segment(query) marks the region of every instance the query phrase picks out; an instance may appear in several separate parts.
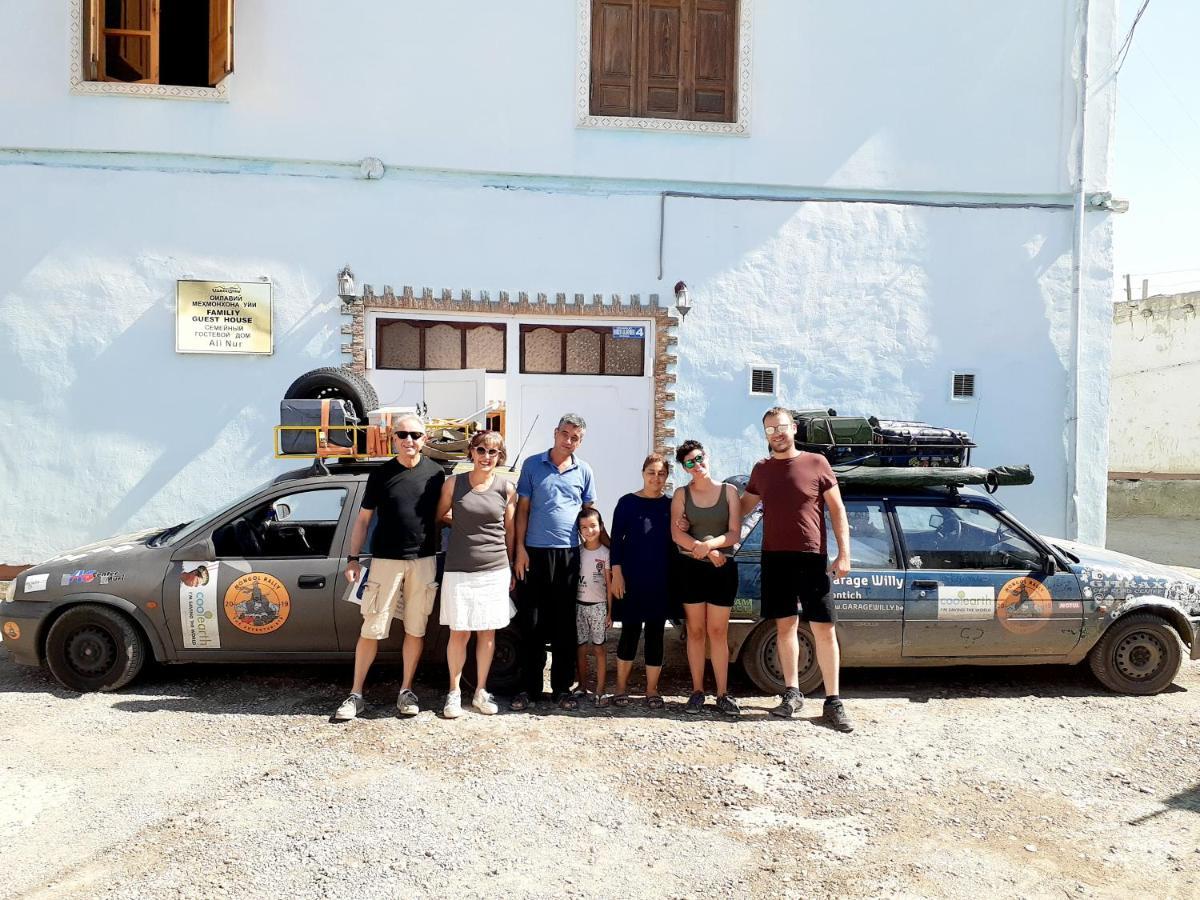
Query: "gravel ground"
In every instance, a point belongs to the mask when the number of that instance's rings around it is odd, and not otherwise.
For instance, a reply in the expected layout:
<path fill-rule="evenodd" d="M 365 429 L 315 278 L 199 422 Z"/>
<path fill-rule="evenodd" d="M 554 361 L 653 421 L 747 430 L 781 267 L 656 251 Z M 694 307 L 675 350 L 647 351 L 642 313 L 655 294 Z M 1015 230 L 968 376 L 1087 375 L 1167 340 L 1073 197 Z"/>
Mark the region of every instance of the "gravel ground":
<path fill-rule="evenodd" d="M 1186 663 L 1173 689 L 1152 699 L 1108 695 L 1079 668 L 851 671 L 842 690 L 859 729 L 845 736 L 818 725 L 819 703 L 808 702 L 799 721 L 775 721 L 744 682 L 746 716 L 739 722 L 681 714 L 686 684 L 672 678 L 667 712 L 650 714 L 643 706 L 567 714 L 552 710 L 445 721 L 426 711 L 407 721 L 393 716 L 397 672 L 383 668 L 368 691 L 369 713 L 346 726 L 329 723 L 349 670 L 327 667 L 159 667 L 119 694 L 76 696 L 58 689 L 45 673 L 0 662 L 0 848 L 0 896 L 33 898 L 262 897 L 856 896 L 1200 897 L 1200 663 Z M 433 671 L 418 691 L 424 705 L 440 704 L 440 677 Z"/>

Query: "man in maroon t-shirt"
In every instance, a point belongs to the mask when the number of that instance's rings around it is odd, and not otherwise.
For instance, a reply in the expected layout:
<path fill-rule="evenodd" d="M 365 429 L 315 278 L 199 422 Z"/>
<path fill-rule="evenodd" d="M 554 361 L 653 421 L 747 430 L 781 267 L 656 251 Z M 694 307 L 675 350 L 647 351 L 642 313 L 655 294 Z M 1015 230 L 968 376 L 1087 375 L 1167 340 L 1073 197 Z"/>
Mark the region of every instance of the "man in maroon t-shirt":
<path fill-rule="evenodd" d="M 840 654 L 835 632 L 836 617 L 831 592 L 831 579 L 843 578 L 850 570 L 849 524 L 835 474 L 824 455 L 800 451 L 795 444 L 796 425 L 789 410 L 775 406 L 764 415 L 763 425 L 772 455 L 755 465 L 740 506 L 743 517 L 761 502 L 763 507 L 763 535 L 761 565 L 761 615 L 776 620 L 778 657 L 786 685 L 781 703 L 770 712 L 778 716 L 792 718 L 800 709 L 804 700 L 798 686 L 798 622 L 801 615 L 810 625 L 826 693 L 823 717 L 836 730 L 847 732 L 854 730 L 838 694 Z M 828 507 L 838 546 L 838 556 L 828 565 L 824 511 Z"/>

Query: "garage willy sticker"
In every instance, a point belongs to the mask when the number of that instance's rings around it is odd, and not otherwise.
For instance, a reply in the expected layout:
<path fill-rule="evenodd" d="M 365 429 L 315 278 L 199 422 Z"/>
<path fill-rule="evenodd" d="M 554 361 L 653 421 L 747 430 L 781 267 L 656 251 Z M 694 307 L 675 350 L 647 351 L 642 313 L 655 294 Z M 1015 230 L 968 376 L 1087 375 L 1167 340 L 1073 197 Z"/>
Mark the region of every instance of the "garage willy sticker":
<path fill-rule="evenodd" d="M 38 574 L 26 576 L 23 587 L 23 592 L 27 594 L 46 590 L 48 581 L 49 573 Z"/>
<path fill-rule="evenodd" d="M 990 586 L 939 586 L 937 616 L 938 620 L 991 620 L 995 615 L 995 589 Z"/>
<path fill-rule="evenodd" d="M 180 609 L 183 640 L 183 647 L 187 649 L 219 649 L 221 645 L 219 619 L 217 612 L 217 580 L 219 561 L 193 561 L 183 563 L 180 575 Z"/>
<path fill-rule="evenodd" d="M 247 633 L 259 635 L 271 633 L 284 625 L 290 613 L 290 597 L 282 582 L 267 573 L 250 573 L 240 577 L 229 586 L 224 596 L 224 609 L 227 617 L 235 627 Z"/>

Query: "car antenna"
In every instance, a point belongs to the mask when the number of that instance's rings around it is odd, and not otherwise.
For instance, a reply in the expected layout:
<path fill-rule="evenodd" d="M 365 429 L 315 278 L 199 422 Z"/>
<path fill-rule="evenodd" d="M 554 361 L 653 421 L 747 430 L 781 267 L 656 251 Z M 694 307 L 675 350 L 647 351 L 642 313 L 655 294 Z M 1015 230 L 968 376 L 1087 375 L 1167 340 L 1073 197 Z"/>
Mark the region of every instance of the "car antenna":
<path fill-rule="evenodd" d="M 534 419 L 513 462 L 509 466 L 510 472 L 515 470 L 516 465 L 522 454 L 525 446 L 531 434 L 534 427 L 536 427 L 537 422 L 540 417 L 540 412 Z"/>

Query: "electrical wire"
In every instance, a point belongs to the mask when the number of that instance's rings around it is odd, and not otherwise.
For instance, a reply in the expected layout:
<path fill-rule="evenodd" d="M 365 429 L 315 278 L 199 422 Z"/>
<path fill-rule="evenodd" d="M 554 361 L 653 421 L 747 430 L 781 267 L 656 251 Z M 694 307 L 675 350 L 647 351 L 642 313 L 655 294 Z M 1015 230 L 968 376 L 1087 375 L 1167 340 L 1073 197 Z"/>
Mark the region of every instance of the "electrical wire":
<path fill-rule="evenodd" d="M 1114 64 L 1113 77 L 1118 75 L 1128 55 L 1136 29 L 1151 0 L 1143 0 L 1142 4 L 1134 18 L 1129 30 L 1126 35 L 1114 58 Z"/>

